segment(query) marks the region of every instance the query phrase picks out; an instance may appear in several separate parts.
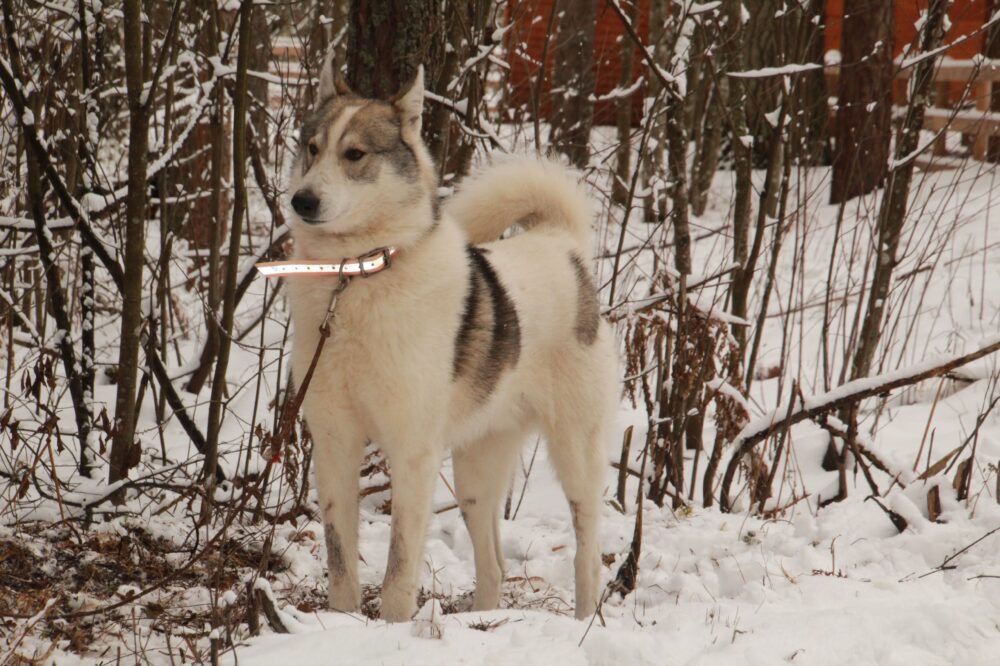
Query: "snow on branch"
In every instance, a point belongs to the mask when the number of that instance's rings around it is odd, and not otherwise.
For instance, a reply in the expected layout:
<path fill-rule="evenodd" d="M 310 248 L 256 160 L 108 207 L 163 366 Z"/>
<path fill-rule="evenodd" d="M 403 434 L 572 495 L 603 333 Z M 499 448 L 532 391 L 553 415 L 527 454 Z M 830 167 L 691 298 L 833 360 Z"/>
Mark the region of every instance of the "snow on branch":
<path fill-rule="evenodd" d="M 996 12 L 991 16 L 989 20 L 975 30 L 960 37 L 951 42 L 943 44 L 936 48 L 919 54 L 911 58 L 900 58 L 898 62 L 900 70 L 906 70 L 914 67 L 924 60 L 935 57 L 950 50 L 954 47 L 987 32 L 992 26 L 1000 22 L 1000 12 Z"/>
<path fill-rule="evenodd" d="M 880 375 L 853 380 L 824 393 L 808 397 L 798 409 L 792 409 L 786 404 L 750 422 L 736 438 L 735 443 L 742 444 L 760 442 L 786 427 L 860 401 L 869 398 L 934 377 L 942 375 L 1000 350 L 1000 336 L 996 336 L 974 352 L 958 357 L 933 357 L 915 365 Z"/>
<path fill-rule="evenodd" d="M 831 412 L 921 381 L 944 374 L 994 353 L 1000 351 L 1000 334 L 990 339 L 974 352 L 956 357 L 934 357 L 912 366 L 875 376 L 856 379 L 824 393 L 798 400 L 793 394 L 787 403 L 747 424 L 733 442 L 738 447 L 730 459 L 720 488 L 720 506 L 725 510 L 729 510 L 728 492 L 739 462 L 753 447 L 779 432 L 805 420 L 814 420 Z"/>
<path fill-rule="evenodd" d="M 751 70 L 728 72 L 727 75 L 731 77 L 753 79 L 751 78 L 764 78 L 794 74 L 821 69 L 824 69 L 824 65 L 819 63 L 794 63 L 778 67 L 767 67 Z"/>

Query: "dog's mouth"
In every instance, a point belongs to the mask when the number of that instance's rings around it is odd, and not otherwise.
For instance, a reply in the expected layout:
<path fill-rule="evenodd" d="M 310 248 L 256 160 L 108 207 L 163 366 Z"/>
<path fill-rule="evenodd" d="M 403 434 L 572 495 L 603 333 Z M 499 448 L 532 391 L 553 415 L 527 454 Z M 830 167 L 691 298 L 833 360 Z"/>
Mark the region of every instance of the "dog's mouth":
<path fill-rule="evenodd" d="M 348 240 L 354 237 L 356 232 L 352 230 L 336 230 L 332 224 L 328 224 L 329 220 L 316 218 L 303 218 L 302 216 L 296 215 L 297 220 L 301 222 L 303 231 L 309 229 L 309 237 L 316 239 L 323 239 L 332 240 L 340 242 Z"/>
<path fill-rule="evenodd" d="M 343 226 L 344 221 L 350 212 L 350 206 L 346 205 L 341 201 L 328 201 L 325 205 L 316 207 L 316 210 L 310 211 L 298 211 L 291 207 L 295 217 L 305 225 L 315 227 L 326 225 L 330 230 L 334 225 Z"/>

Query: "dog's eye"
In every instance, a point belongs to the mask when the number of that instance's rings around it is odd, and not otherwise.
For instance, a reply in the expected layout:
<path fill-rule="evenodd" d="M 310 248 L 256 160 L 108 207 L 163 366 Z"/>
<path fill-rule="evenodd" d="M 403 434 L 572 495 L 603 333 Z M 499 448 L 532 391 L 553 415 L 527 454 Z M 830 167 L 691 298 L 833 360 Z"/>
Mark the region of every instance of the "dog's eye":
<path fill-rule="evenodd" d="M 346 150 L 344 154 L 344 158 L 355 163 L 364 157 L 366 153 L 359 149 L 351 148 Z"/>
<path fill-rule="evenodd" d="M 314 141 L 310 141 L 308 145 L 308 151 L 311 156 L 316 156 L 319 151 L 319 147 Z"/>

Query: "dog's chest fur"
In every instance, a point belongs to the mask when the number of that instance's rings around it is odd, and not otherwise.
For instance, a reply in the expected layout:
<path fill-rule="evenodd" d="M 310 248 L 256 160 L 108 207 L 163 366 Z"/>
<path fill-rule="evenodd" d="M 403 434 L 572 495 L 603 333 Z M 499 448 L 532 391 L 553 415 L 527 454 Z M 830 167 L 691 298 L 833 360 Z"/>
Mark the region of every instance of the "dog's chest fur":
<path fill-rule="evenodd" d="M 438 230 L 434 238 L 387 270 L 368 278 L 355 278 L 339 298 L 331 328 L 308 390 L 317 391 L 349 409 L 364 425 L 367 437 L 380 441 L 402 430 L 461 431 L 462 422 L 500 395 L 504 378 L 516 368 L 521 352 L 521 331 L 516 307 L 486 258 L 487 252 L 468 248 L 454 228 Z M 320 339 L 319 328 L 325 316 L 337 280 L 333 278 L 302 278 L 288 281 L 294 328 L 292 360 L 295 381 L 304 377 Z"/>
<path fill-rule="evenodd" d="M 347 406 L 364 423 L 369 439 L 379 439 L 385 435 L 382 422 L 387 414 L 412 418 L 412 413 L 421 413 L 416 404 L 422 401 L 422 387 L 439 388 L 448 374 L 440 370 L 440 362 L 433 359 L 436 339 L 447 335 L 448 326 L 416 317 L 425 299 L 411 300 L 400 294 L 382 301 L 372 295 L 368 284 L 351 284 L 340 298 L 328 338 L 318 360 L 309 391 L 317 389 L 338 407 Z M 329 302 L 328 289 L 324 289 L 322 298 L 308 297 L 310 310 L 295 316 L 295 330 L 293 346 L 293 373 L 296 378 L 304 377 L 319 340 L 318 330 Z"/>
<path fill-rule="evenodd" d="M 449 447 L 459 446 L 497 429 L 525 429 L 540 414 L 552 409 L 553 391 L 566 364 L 575 364 L 574 354 L 586 354 L 597 333 L 597 309 L 589 280 L 579 280 L 571 244 L 563 238 L 534 233 L 479 247 L 469 247 L 460 231 L 445 218 L 439 230 L 387 270 L 366 279 L 355 278 L 343 294 L 308 392 L 324 396 L 322 406 L 306 396 L 306 420 L 312 410 L 347 407 L 365 430 L 364 436 L 383 444 L 420 435 L 441 438 Z M 329 278 L 304 278 L 288 282 L 294 325 L 292 364 L 296 382 L 303 378 L 319 341 L 319 330 L 337 280 Z"/>

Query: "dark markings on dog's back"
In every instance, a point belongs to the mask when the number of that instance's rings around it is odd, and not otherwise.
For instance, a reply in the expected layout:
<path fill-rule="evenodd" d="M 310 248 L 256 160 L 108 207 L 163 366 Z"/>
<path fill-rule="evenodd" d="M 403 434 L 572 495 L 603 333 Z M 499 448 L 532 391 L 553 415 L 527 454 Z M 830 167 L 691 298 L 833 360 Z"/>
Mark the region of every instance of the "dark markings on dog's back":
<path fill-rule="evenodd" d="M 481 338 L 485 333 L 485 329 L 478 325 L 479 316 L 479 303 L 480 293 L 482 289 L 480 273 L 472 264 L 470 260 L 469 283 L 461 323 L 456 337 L 453 361 L 453 377 L 459 377 L 467 374 L 471 371 L 472 359 L 469 351 L 475 346 L 482 346 Z"/>
<path fill-rule="evenodd" d="M 596 290 L 590 275 L 583 262 L 576 254 L 570 254 L 570 260 L 573 266 L 577 281 L 577 312 L 574 330 L 578 341 L 585 345 L 591 345 L 596 339 L 599 326 L 599 304 Z"/>
<path fill-rule="evenodd" d="M 469 246 L 467 250 L 470 271 L 469 284 L 461 323 L 456 337 L 452 376 L 456 379 L 468 377 L 478 400 L 483 400 L 492 392 L 504 370 L 515 366 L 519 359 L 521 345 L 519 321 L 515 307 L 492 266 L 484 256 L 485 251 Z"/>

